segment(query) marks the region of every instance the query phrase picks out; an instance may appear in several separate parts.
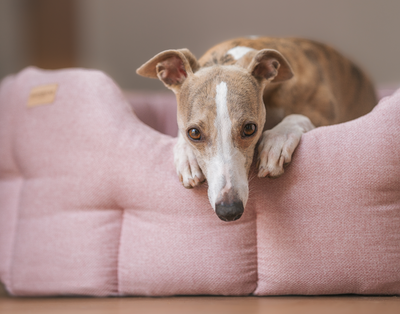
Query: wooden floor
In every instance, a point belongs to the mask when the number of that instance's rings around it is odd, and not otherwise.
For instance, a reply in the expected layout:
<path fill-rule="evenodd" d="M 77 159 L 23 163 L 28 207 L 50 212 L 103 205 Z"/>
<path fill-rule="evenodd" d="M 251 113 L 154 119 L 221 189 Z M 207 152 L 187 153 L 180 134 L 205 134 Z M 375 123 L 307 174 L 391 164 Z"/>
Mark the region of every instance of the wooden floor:
<path fill-rule="evenodd" d="M 184 314 L 213 313 L 222 314 L 226 313 L 233 314 L 273 313 L 278 314 L 294 313 L 299 314 L 348 314 L 352 313 L 363 314 L 400 314 L 400 297 L 394 297 L 184 297 L 162 298 L 82 298 L 14 298 L 2 296 L 0 300 L 0 314 L 6 314 L 10 313 L 15 314 L 25 313 L 36 314 L 62 314 L 66 313 L 83 314 L 95 313 L 100 314 L 105 313 L 128 314 L 141 313 Z"/>
<path fill-rule="evenodd" d="M 207 313 L 226 314 L 256 314 L 270 314 L 349 314 L 400 314 L 400 297 L 374 297 L 352 296 L 306 297 L 184 297 L 158 298 L 140 298 L 136 297 L 116 298 L 19 298 L 7 296 L 0 283 L 0 314 L 20 314 L 24 313 L 37 314 L 64 314 L 68 313 L 81 314 L 101 314 L 106 313 L 125 314 L 159 314 L 192 314 Z"/>

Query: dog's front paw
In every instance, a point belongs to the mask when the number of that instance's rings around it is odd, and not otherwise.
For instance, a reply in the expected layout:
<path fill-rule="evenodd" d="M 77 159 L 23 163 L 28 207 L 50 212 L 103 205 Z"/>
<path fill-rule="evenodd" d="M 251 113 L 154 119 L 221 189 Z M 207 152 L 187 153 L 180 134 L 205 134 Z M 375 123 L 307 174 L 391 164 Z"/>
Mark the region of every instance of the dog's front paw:
<path fill-rule="evenodd" d="M 176 169 L 179 179 L 182 183 L 185 188 L 192 188 L 199 185 L 205 181 L 205 177 L 202 171 L 199 166 L 196 158 L 190 146 L 183 138 L 179 137 L 178 141 L 174 148 L 174 161 Z"/>
<path fill-rule="evenodd" d="M 263 133 L 261 141 L 258 148 L 259 160 L 259 164 L 258 177 L 278 177 L 284 173 L 284 166 L 291 162 L 291 157 L 301 138 L 301 134 L 293 133 L 285 134 L 277 133 L 272 130 L 268 130 Z"/>
<path fill-rule="evenodd" d="M 293 154 L 300 141 L 302 134 L 314 128 L 311 122 L 308 118 L 301 115 L 292 115 L 285 118 L 282 122 L 272 129 L 264 132 L 258 147 L 259 164 L 258 175 L 260 177 L 278 177 L 284 173 L 284 167 L 291 162 Z"/>

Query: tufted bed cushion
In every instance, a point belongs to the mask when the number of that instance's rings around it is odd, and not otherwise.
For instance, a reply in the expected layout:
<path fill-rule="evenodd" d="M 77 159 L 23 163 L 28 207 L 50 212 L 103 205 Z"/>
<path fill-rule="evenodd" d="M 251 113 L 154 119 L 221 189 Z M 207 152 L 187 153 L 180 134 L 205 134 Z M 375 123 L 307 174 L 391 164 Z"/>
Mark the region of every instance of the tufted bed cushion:
<path fill-rule="evenodd" d="M 250 198 L 243 217 L 236 222 L 226 223 L 217 218 L 208 202 L 205 186 L 190 190 L 184 189 L 179 182 L 174 169 L 172 151 L 176 138 L 160 133 L 176 134 L 174 96 L 134 94 L 124 95 L 111 79 L 101 72 L 77 69 L 50 71 L 28 68 L 15 76 L 4 79 L 0 88 L 0 277 L 10 293 L 21 296 L 34 295 L 142 295 L 155 296 L 185 294 L 247 295 L 318 294 L 400 294 L 400 91 L 382 100 L 372 113 L 348 123 L 317 129 L 304 135 L 291 164 L 283 176 L 274 180 L 253 178 L 250 183 Z M 32 87 L 58 83 L 54 101 L 49 104 L 27 107 Z M 140 118 L 159 131 L 143 123 L 132 111 L 132 105 Z"/>

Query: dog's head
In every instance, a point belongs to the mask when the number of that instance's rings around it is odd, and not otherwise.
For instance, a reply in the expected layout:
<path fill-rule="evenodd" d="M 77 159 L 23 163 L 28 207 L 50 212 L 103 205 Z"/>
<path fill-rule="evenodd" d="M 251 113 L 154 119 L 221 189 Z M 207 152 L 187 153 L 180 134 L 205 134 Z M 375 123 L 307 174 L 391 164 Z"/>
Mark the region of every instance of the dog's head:
<path fill-rule="evenodd" d="M 267 49 L 258 51 L 250 49 L 236 64 L 227 66 L 221 65 L 216 65 L 200 68 L 198 61 L 189 50 L 185 49 L 164 51 L 154 57 L 137 70 L 138 74 L 147 77 L 158 78 L 170 89 L 176 94 L 178 106 L 178 126 L 181 133 L 192 148 L 199 165 L 207 179 L 209 200 L 216 213 L 222 220 L 231 221 L 238 219 L 242 215 L 248 199 L 248 176 L 254 153 L 255 147 L 263 131 L 266 117 L 266 111 L 263 101 L 263 93 L 266 85 L 270 82 L 279 82 L 291 78 L 293 74 L 287 61 L 278 51 Z"/>

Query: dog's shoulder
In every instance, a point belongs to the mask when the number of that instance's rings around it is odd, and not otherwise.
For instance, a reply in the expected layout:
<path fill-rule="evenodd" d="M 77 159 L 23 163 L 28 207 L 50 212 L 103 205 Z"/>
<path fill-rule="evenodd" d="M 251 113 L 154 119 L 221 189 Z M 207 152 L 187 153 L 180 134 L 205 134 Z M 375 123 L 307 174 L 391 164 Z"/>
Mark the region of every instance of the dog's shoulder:
<path fill-rule="evenodd" d="M 243 37 L 225 41 L 216 45 L 211 48 L 198 60 L 201 67 L 207 67 L 215 65 L 230 65 L 235 64 L 245 55 L 251 50 L 272 49 L 277 50 L 286 56 L 287 55 L 299 54 L 299 50 L 313 49 L 312 46 L 314 46 L 318 49 L 324 49 L 323 45 L 317 43 L 306 39 L 296 38 L 283 38 L 267 37 L 249 38 Z"/>

